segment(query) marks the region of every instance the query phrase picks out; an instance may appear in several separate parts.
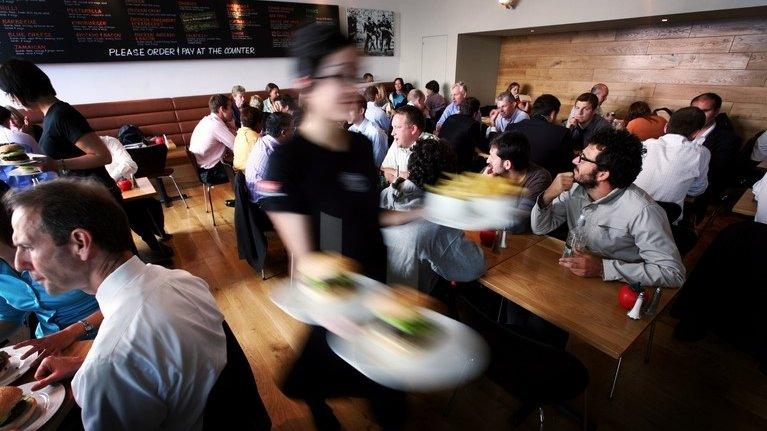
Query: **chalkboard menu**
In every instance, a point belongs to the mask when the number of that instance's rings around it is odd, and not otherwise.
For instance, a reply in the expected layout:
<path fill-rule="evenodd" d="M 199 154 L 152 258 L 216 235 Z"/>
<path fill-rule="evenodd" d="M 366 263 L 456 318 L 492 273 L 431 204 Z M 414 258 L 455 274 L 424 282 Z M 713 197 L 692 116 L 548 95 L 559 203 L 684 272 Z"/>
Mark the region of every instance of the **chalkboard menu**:
<path fill-rule="evenodd" d="M 305 22 L 316 22 L 339 27 L 339 11 L 337 6 L 249 0 L 0 0 L 0 58 L 19 57 L 42 63 L 229 58 L 254 57 L 283 57 L 287 55 L 293 29 Z"/>

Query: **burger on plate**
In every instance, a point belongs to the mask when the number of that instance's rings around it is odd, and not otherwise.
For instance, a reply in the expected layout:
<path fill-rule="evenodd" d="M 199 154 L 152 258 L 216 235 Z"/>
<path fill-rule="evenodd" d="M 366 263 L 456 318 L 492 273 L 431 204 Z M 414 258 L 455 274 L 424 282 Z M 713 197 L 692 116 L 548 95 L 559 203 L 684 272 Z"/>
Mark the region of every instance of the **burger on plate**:
<path fill-rule="evenodd" d="M 9 143 L 0 147 L 0 159 L 7 162 L 14 161 L 22 161 L 29 160 L 29 157 L 24 149 L 21 145 L 13 143 Z"/>
<path fill-rule="evenodd" d="M 421 312 L 423 307 L 429 307 L 433 305 L 433 300 L 420 293 L 409 288 L 399 287 L 370 298 L 366 304 L 376 318 L 367 328 L 373 342 L 395 354 L 422 352 L 435 345 L 441 332 L 438 326 Z"/>
<path fill-rule="evenodd" d="M 35 410 L 37 403 L 33 397 L 23 394 L 22 390 L 16 387 L 8 386 L 0 387 L 0 431 L 12 430 L 20 427 L 30 419 Z"/>
<path fill-rule="evenodd" d="M 336 253 L 315 252 L 306 255 L 299 260 L 296 266 L 299 290 L 315 301 L 329 303 L 346 300 L 357 294 L 357 287 L 353 277 L 360 269 L 359 264 L 353 260 Z"/>

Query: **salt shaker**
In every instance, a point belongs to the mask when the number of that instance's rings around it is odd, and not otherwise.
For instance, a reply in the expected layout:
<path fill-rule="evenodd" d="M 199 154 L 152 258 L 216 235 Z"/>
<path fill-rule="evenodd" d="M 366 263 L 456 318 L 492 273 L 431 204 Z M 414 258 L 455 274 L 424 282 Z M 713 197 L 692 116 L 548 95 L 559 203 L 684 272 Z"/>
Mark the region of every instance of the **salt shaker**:
<path fill-rule="evenodd" d="M 645 297 L 645 293 L 641 292 L 638 297 L 636 301 L 632 310 L 627 313 L 627 316 L 632 319 L 637 320 L 641 319 L 641 310 Z"/>
<path fill-rule="evenodd" d="M 646 310 L 645 309 L 645 314 L 650 316 L 654 315 L 657 311 L 662 294 L 662 288 L 657 287 Z"/>

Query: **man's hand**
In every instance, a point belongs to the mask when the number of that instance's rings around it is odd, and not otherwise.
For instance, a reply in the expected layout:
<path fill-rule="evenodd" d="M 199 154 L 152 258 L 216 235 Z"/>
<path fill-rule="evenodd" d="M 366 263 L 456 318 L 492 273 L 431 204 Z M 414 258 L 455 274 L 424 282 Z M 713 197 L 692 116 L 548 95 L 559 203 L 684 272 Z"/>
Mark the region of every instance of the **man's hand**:
<path fill-rule="evenodd" d="M 572 128 L 578 125 L 578 121 L 576 117 L 574 116 L 570 117 L 569 117 L 567 122 L 566 125 L 567 128 Z"/>
<path fill-rule="evenodd" d="M 549 187 L 543 192 L 542 198 L 544 206 L 550 205 L 553 200 L 565 191 L 569 191 L 572 187 L 574 182 L 574 174 L 571 172 L 565 172 L 557 175 Z"/>
<path fill-rule="evenodd" d="M 570 269 L 570 272 L 581 277 L 602 277 L 603 271 L 603 261 L 601 257 L 584 252 L 575 252 L 573 257 L 559 259 L 559 264 Z"/>
<path fill-rule="evenodd" d="M 73 376 L 84 362 L 84 357 L 70 357 L 52 356 L 44 359 L 36 371 L 34 377 L 37 382 L 32 386 L 31 390 L 36 391 L 48 385 Z"/>
<path fill-rule="evenodd" d="M 491 110 L 489 115 L 490 119 L 491 125 L 494 125 L 496 119 L 499 114 L 499 110 L 498 109 L 495 109 Z"/>
<path fill-rule="evenodd" d="M 37 351 L 40 355 L 40 359 L 52 355 L 56 355 L 76 341 L 81 334 L 79 330 L 79 324 L 75 324 L 58 332 L 38 339 L 32 339 L 24 341 L 15 345 L 14 348 L 17 349 L 27 346 L 33 346 L 19 358 L 25 359 Z"/>

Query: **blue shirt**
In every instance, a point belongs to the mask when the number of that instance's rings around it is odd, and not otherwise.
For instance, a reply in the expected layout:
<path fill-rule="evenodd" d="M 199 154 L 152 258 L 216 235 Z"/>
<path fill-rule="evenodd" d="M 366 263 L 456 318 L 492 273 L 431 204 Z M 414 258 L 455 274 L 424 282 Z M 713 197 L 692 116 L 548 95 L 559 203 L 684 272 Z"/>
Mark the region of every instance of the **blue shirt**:
<path fill-rule="evenodd" d="M 454 101 L 446 107 L 437 123 L 437 126 L 441 126 L 446 120 L 449 116 L 459 113 L 459 107 Z M 475 119 L 478 121 L 481 121 L 481 117 L 478 111 L 475 115 Z"/>
<path fill-rule="evenodd" d="M 0 321 L 5 321 L 22 323 L 27 313 L 33 312 L 37 315 L 39 322 L 36 332 L 36 337 L 40 338 L 57 332 L 72 324 L 88 317 L 99 309 L 98 304 L 95 297 L 79 290 L 74 290 L 55 296 L 49 295 L 41 285 L 32 280 L 27 271 L 20 273 L 9 265 L 4 260 L 0 259 Z"/>

